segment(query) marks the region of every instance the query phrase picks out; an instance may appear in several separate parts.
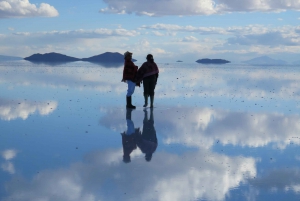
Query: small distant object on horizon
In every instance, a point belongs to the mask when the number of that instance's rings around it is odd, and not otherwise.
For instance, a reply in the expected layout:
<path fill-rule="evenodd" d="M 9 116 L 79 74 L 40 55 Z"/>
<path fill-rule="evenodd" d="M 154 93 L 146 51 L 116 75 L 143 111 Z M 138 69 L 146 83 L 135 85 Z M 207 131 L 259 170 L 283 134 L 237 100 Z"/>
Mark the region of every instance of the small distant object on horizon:
<path fill-rule="evenodd" d="M 24 60 L 39 62 L 64 62 L 83 61 L 93 62 L 98 63 L 96 62 L 103 63 L 120 63 L 124 62 L 124 56 L 121 54 L 116 52 L 114 53 L 108 52 L 98 55 L 87 58 L 80 59 L 78 58 L 72 57 L 58 53 L 52 52 L 53 53 L 39 54 L 34 54 L 28 57 L 24 58 Z M 136 61 L 138 60 L 132 59 L 132 61 Z"/>
<path fill-rule="evenodd" d="M 20 57 L 8 56 L 4 55 L 0 55 L 0 61 L 11 61 L 22 60 L 24 59 Z"/>
<path fill-rule="evenodd" d="M 184 62 L 180 60 L 177 60 L 179 61 L 175 61 L 178 62 Z"/>
<path fill-rule="evenodd" d="M 220 59 L 210 59 L 206 58 L 204 59 L 200 59 L 196 61 L 197 63 L 206 64 L 224 64 L 229 63 L 231 62 L 226 60 Z"/>
<path fill-rule="evenodd" d="M 248 64 L 253 65 L 286 65 L 287 63 L 287 62 L 283 60 L 279 60 L 273 59 L 267 56 L 263 56 L 255 58 L 245 61 L 242 62 Z"/>

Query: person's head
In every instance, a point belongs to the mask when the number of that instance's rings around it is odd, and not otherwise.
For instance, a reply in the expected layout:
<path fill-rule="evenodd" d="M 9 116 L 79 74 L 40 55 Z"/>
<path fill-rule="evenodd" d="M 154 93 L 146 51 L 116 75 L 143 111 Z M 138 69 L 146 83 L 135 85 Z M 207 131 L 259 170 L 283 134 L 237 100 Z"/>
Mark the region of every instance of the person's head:
<path fill-rule="evenodd" d="M 154 62 L 154 59 L 152 54 L 148 54 L 146 58 L 148 60 L 146 61 L 153 62 Z"/>
<path fill-rule="evenodd" d="M 134 54 L 128 51 L 127 50 L 124 54 L 124 59 L 127 61 L 131 61 L 132 58 L 132 54 Z"/>
<path fill-rule="evenodd" d="M 145 160 L 148 162 L 150 162 L 152 158 L 152 153 L 147 153 L 145 156 Z"/>

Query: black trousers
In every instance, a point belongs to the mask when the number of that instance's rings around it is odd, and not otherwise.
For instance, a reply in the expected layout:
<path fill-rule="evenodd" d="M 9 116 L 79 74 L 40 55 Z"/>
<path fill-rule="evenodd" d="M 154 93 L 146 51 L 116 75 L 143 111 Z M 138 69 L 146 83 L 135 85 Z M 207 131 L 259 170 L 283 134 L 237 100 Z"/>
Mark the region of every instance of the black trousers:
<path fill-rule="evenodd" d="M 144 95 L 147 95 L 154 96 L 154 92 L 157 80 L 157 79 L 156 75 L 150 75 L 152 76 L 145 77 L 143 80 Z"/>

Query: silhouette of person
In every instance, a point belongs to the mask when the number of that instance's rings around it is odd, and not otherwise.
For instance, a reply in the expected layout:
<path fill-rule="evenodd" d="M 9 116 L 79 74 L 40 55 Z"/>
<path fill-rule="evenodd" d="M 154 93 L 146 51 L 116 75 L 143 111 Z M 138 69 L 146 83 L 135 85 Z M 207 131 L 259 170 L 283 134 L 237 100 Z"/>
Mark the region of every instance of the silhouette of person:
<path fill-rule="evenodd" d="M 140 134 L 140 128 L 136 128 L 134 127 L 134 123 L 131 119 L 131 117 L 132 109 L 128 109 L 127 108 L 126 113 L 127 131 L 123 131 L 125 132 L 121 133 L 122 137 L 123 153 L 123 161 L 124 163 L 128 163 L 131 162 L 130 153 L 131 155 L 132 151 L 136 149 L 137 148 L 136 141 L 136 137 L 139 132 Z"/>
<path fill-rule="evenodd" d="M 143 128 L 142 133 L 139 132 L 136 138 L 136 144 L 145 155 L 145 160 L 149 162 L 152 158 L 152 156 L 156 149 L 158 144 L 157 140 L 156 131 L 154 125 L 154 121 L 153 110 L 151 107 L 150 114 L 150 119 L 148 119 L 148 113 L 146 109 L 145 108 L 144 113 Z"/>
<path fill-rule="evenodd" d="M 155 89 L 157 82 L 159 74 L 159 70 L 157 65 L 154 61 L 153 55 L 152 54 L 148 54 L 146 58 L 148 62 L 144 62 L 140 68 L 138 69 L 137 73 L 136 84 L 137 82 L 139 86 L 141 82 L 143 82 L 144 94 L 144 98 L 145 102 L 143 106 L 143 107 L 147 107 L 148 105 L 148 98 L 150 95 L 150 107 L 153 108 L 154 106 L 154 99 Z"/>

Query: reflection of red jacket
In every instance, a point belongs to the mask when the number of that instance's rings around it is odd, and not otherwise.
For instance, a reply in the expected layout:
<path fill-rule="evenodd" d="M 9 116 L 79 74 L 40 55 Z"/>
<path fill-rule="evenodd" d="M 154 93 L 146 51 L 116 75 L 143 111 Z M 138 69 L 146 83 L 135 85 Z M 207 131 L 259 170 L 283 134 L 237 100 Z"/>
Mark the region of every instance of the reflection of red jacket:
<path fill-rule="evenodd" d="M 136 76 L 138 68 L 137 65 L 136 67 L 132 61 L 127 61 L 125 60 L 124 64 L 123 77 L 122 81 L 129 80 L 133 82 L 136 82 Z"/>

